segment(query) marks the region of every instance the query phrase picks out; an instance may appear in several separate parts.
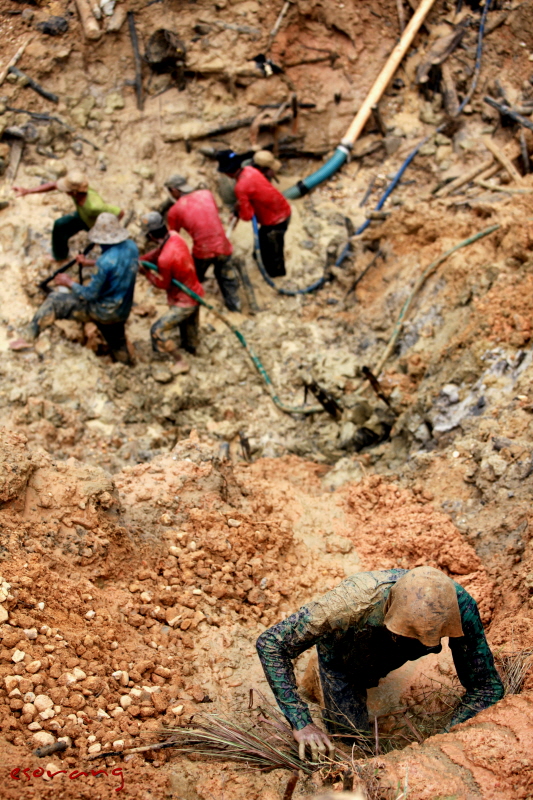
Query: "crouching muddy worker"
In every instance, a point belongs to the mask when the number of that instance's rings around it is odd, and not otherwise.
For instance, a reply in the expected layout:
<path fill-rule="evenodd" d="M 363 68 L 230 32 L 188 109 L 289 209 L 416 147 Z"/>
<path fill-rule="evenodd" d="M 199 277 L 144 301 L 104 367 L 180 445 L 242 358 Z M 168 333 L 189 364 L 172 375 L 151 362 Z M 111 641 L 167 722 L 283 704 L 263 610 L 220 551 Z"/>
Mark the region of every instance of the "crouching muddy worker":
<path fill-rule="evenodd" d="M 241 157 L 231 151 L 225 151 L 219 158 L 219 171 L 236 180 L 235 189 L 237 204 L 235 211 L 238 218 L 247 221 L 255 216 L 259 224 L 259 242 L 261 255 L 265 269 L 271 278 L 286 275 L 284 255 L 284 237 L 290 221 L 291 209 L 286 199 L 270 182 L 261 171 L 253 166 L 241 166 Z"/>
<path fill-rule="evenodd" d="M 356 573 L 322 597 L 302 607 L 298 612 L 264 632 L 257 641 L 257 648 L 266 676 L 280 708 L 293 728 L 293 736 L 300 746 L 300 758 L 304 757 L 306 745 L 310 747 L 313 757 L 332 748 L 329 738 L 313 723 L 307 706 L 298 695 L 291 660 L 313 646 L 317 649 L 320 681 L 324 698 L 323 718 L 328 732 L 339 735 L 354 734 L 353 728 L 369 733 L 369 720 L 366 702 L 367 689 L 378 685 L 380 679 L 405 663 L 427 654 L 441 652 L 441 638 L 450 636 L 449 643 L 458 677 L 466 692 L 450 723 L 451 727 L 474 716 L 503 697 L 504 690 L 487 643 L 476 603 L 466 590 L 440 571 L 431 567 L 418 567 L 411 570 L 398 569 Z"/>
<path fill-rule="evenodd" d="M 203 284 L 207 270 L 212 263 L 214 266 L 214 273 L 227 308 L 231 311 L 239 311 L 241 306 L 238 295 L 239 281 L 231 262 L 232 246 L 225 234 L 213 194 L 207 189 L 195 189 L 188 184 L 185 176 L 175 175 L 166 181 L 165 185 L 171 195 L 176 201 L 169 210 L 167 216 L 167 226 L 178 233 L 183 227 L 193 240 L 192 254 L 198 278 Z"/>
<path fill-rule="evenodd" d="M 161 354 L 167 353 L 174 357 L 177 367 L 184 373 L 189 367 L 179 352 L 179 346 L 194 355 L 198 341 L 199 317 L 199 303 L 171 282 L 175 279 L 200 296 L 204 296 L 204 290 L 197 276 L 193 260 L 186 243 L 182 237 L 174 231 L 169 231 L 161 215 L 157 212 L 150 212 L 141 220 L 148 240 L 157 244 L 157 248 L 143 256 L 141 260 L 153 263 L 158 268 L 157 272 L 141 266 L 141 271 L 155 287 L 167 291 L 167 298 L 170 310 L 151 326 L 151 336 L 153 352 Z M 174 339 L 180 339 L 180 345 Z"/>
<path fill-rule="evenodd" d="M 61 273 L 54 278 L 55 286 L 66 287 L 71 291 L 56 291 L 51 293 L 37 311 L 30 325 L 29 338 L 35 339 L 42 330 L 52 325 L 56 319 L 72 319 L 82 322 L 94 321 L 107 343 L 113 360 L 131 364 L 132 362 L 126 343 L 125 324 L 131 310 L 138 267 L 138 248 L 113 213 L 101 213 L 88 235 L 89 240 L 101 246 L 102 253 L 96 262 L 82 255 L 77 256 L 78 263 L 87 266 L 96 264 L 97 271 L 86 286 L 79 285 L 66 273 Z M 11 343 L 12 349 L 26 349 L 27 343 L 21 340 Z"/>
<path fill-rule="evenodd" d="M 59 262 L 67 259 L 69 255 L 69 239 L 77 233 L 83 230 L 88 231 L 94 226 L 99 215 L 105 212 L 115 215 L 120 221 L 125 213 L 117 206 L 107 204 L 94 189 L 90 188 L 87 177 L 80 170 L 72 170 L 64 177 L 32 189 L 26 189 L 19 187 L 14 187 L 14 191 L 21 197 L 30 194 L 47 192 L 55 190 L 68 194 L 74 202 L 77 210 L 73 213 L 61 217 L 54 222 L 52 233 L 52 251 L 54 259 Z"/>

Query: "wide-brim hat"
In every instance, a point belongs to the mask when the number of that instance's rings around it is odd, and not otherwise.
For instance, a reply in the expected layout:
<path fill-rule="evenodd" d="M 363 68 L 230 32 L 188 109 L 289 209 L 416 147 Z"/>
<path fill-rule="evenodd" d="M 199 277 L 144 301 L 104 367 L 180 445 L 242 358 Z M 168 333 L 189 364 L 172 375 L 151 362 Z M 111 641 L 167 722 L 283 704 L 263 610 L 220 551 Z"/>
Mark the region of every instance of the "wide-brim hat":
<path fill-rule="evenodd" d="M 259 167 L 272 169 L 274 172 L 278 172 L 281 168 L 282 164 L 279 160 L 274 157 L 273 153 L 267 150 L 260 150 L 253 155 L 253 164 Z"/>
<path fill-rule="evenodd" d="M 89 188 L 89 184 L 87 176 L 79 170 L 72 170 L 66 174 L 63 178 L 59 178 L 56 182 L 56 186 L 59 191 L 66 193 L 86 192 Z"/>
<path fill-rule="evenodd" d="M 165 187 L 172 189 L 178 190 L 183 193 L 190 193 L 194 191 L 194 187 L 188 184 L 186 177 L 179 175 L 173 175 L 165 181 Z"/>
<path fill-rule="evenodd" d="M 88 237 L 91 242 L 98 244 L 117 244 L 129 239 L 128 231 L 122 226 L 116 216 L 109 212 L 103 212 L 98 216 L 95 224 L 88 234 Z"/>

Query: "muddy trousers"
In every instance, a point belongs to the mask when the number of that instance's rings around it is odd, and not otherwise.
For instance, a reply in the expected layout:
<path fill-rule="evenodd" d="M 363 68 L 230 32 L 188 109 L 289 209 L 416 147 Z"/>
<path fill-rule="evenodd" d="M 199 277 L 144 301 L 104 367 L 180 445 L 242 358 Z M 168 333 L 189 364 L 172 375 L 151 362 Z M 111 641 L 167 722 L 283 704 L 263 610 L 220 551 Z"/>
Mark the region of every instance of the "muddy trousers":
<path fill-rule="evenodd" d="M 366 687 L 354 682 L 349 675 L 332 669 L 321 661 L 320 654 L 318 660 L 320 680 L 322 688 L 324 701 L 323 720 L 327 729 L 331 733 L 352 736 L 356 735 L 354 729 L 363 733 L 368 733 L 370 728 L 367 706 L 367 692 Z"/>
<path fill-rule="evenodd" d="M 180 346 L 188 352 L 195 355 L 199 336 L 199 305 L 184 307 L 172 306 L 168 313 L 164 315 L 153 324 L 150 331 L 153 351 L 159 353 L 170 352 L 168 345 L 175 344 L 176 348 Z M 179 338 L 179 344 L 173 341 Z"/>
<path fill-rule="evenodd" d="M 258 232 L 260 251 L 264 267 L 269 276 L 273 278 L 286 275 L 284 255 L 284 237 L 290 221 L 290 217 L 282 222 L 275 225 L 261 225 Z"/>
<path fill-rule="evenodd" d="M 194 257 L 197 276 L 200 282 L 203 283 L 207 270 L 211 264 L 214 264 L 214 274 L 218 284 L 226 306 L 231 311 L 240 311 L 241 306 L 239 296 L 238 298 L 239 281 L 230 256 L 224 256 L 220 255 L 213 258 L 201 259 Z"/>
<path fill-rule="evenodd" d="M 71 319 L 83 323 L 91 321 L 95 323 L 106 342 L 113 360 L 128 364 L 133 363 L 127 347 L 125 332 L 125 321 L 106 323 L 102 322 L 91 315 L 88 303 L 70 292 L 52 292 L 37 311 L 33 318 L 30 328 L 32 335 L 36 338 L 42 330 L 52 325 L 56 319 Z"/>
<path fill-rule="evenodd" d="M 77 233 L 83 230 L 87 231 L 89 228 L 81 218 L 77 212 L 58 218 L 54 223 L 52 234 L 52 250 L 54 258 L 59 261 L 67 259 L 69 255 L 69 239 Z"/>

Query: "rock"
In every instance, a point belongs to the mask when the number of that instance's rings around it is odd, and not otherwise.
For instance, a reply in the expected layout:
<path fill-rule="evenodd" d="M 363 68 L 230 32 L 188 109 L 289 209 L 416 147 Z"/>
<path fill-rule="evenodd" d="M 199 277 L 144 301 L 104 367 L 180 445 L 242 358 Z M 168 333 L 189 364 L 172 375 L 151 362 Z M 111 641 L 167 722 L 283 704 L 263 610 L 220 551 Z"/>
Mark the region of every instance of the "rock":
<path fill-rule="evenodd" d="M 28 730 L 33 731 L 38 731 L 42 729 L 42 727 L 39 722 L 35 721 L 28 725 Z"/>
<path fill-rule="evenodd" d="M 52 719 L 55 715 L 56 712 L 55 712 L 54 708 L 47 708 L 39 714 L 40 718 L 44 720 Z"/>
<path fill-rule="evenodd" d="M 37 638 L 38 633 L 36 628 L 32 628 L 28 629 L 24 629 L 24 633 L 29 640 L 32 640 Z"/>
<path fill-rule="evenodd" d="M 343 536 L 334 534 L 328 537 L 326 541 L 326 551 L 330 553 L 334 553 L 349 554 L 353 549 L 353 544 L 350 540 Z"/>
<path fill-rule="evenodd" d="M 36 715 L 37 714 L 37 710 L 34 704 L 32 703 L 25 703 L 22 709 L 22 713 L 26 715 L 27 714 L 32 716 L 32 717 Z"/>
<path fill-rule="evenodd" d="M 48 762 L 45 768 L 45 772 L 43 776 L 43 780 L 52 780 L 52 775 L 62 769 L 52 762 Z"/>
<path fill-rule="evenodd" d="M 55 741 L 55 737 L 51 734 L 45 731 L 40 731 L 33 734 L 33 739 L 37 746 L 39 747 L 53 744 Z"/>
<path fill-rule="evenodd" d="M 13 675 L 9 675 L 4 678 L 5 686 L 8 694 L 16 688 L 18 688 L 19 683 L 21 679 L 20 676 Z"/>
<path fill-rule="evenodd" d="M 38 672 L 40 670 L 41 666 L 41 661 L 39 660 L 35 660 L 26 666 L 26 671 L 30 674 L 34 674 Z"/>
<path fill-rule="evenodd" d="M 41 712 L 53 707 L 54 703 L 50 697 L 46 695 L 37 695 L 34 701 L 34 704 L 38 711 Z"/>
<path fill-rule="evenodd" d="M 105 103 L 105 110 L 104 108 L 106 114 L 112 114 L 115 110 L 124 108 L 125 104 L 123 95 L 119 92 L 111 92 L 106 96 Z"/>
<path fill-rule="evenodd" d="M 91 754 L 95 754 L 101 752 L 102 747 L 100 743 L 93 743 L 95 744 L 90 745 L 88 749 L 88 753 Z"/>
<path fill-rule="evenodd" d="M 82 669 L 78 667 L 74 667 L 72 670 L 72 674 L 76 680 L 85 680 L 87 676 L 86 675 L 86 674 Z"/>
<path fill-rule="evenodd" d="M 18 649 L 16 649 L 13 654 L 12 659 L 13 663 L 19 663 L 23 660 L 25 656 L 25 652 Z"/>
<path fill-rule="evenodd" d="M 119 702 L 122 708 L 126 709 L 130 706 L 131 706 L 133 701 L 129 695 L 122 695 L 119 700 Z"/>
<path fill-rule="evenodd" d="M 356 431 L 356 425 L 352 422 L 348 421 L 343 424 L 340 432 L 339 441 L 339 446 L 341 449 L 345 449 L 350 446 L 355 435 Z"/>
<path fill-rule="evenodd" d="M 154 380 L 160 383 L 164 384 L 168 383 L 172 381 L 174 376 L 170 370 L 167 366 L 160 364 L 152 366 L 151 374 Z"/>
<path fill-rule="evenodd" d="M 96 613 L 94 610 L 90 610 L 85 614 L 85 618 L 89 620 L 93 619 L 96 615 Z"/>
<path fill-rule="evenodd" d="M 227 521 L 228 526 L 237 528 L 241 526 L 242 522 L 242 521 L 230 518 Z"/>
<path fill-rule="evenodd" d="M 126 741 L 122 739 L 118 739 L 112 742 L 112 746 L 114 750 L 119 750 L 123 749 L 125 742 Z"/>
<path fill-rule="evenodd" d="M 5 609 L 3 605 L 0 605 L 0 624 L 4 623 L 5 622 L 9 619 L 9 615 L 7 610 Z"/>

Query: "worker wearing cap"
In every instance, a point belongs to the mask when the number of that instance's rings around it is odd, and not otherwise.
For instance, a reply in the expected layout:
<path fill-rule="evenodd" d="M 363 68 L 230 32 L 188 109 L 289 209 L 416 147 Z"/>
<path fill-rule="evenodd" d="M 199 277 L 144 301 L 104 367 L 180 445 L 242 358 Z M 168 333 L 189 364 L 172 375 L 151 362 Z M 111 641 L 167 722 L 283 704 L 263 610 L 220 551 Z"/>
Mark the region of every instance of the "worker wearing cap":
<path fill-rule="evenodd" d="M 225 234 L 213 194 L 207 189 L 195 189 L 188 184 L 185 177 L 175 174 L 164 183 L 170 194 L 176 201 L 168 211 L 167 222 L 169 229 L 179 232 L 183 227 L 193 240 L 192 254 L 198 278 L 203 283 L 208 267 L 214 264 L 214 273 L 227 308 L 231 311 L 240 311 L 240 300 L 238 296 L 239 282 L 231 262 L 232 246 Z"/>
<path fill-rule="evenodd" d="M 102 253 L 96 262 L 83 255 L 77 255 L 77 261 L 84 266 L 96 265 L 97 270 L 87 286 L 78 285 L 67 273 L 59 273 L 54 280 L 55 286 L 66 287 L 71 291 L 57 291 L 50 294 L 35 314 L 28 333 L 30 339 L 35 339 L 42 330 L 52 325 L 56 319 L 72 319 L 82 322 L 94 321 L 107 343 L 113 360 L 131 364 L 131 358 L 126 344 L 125 325 L 132 306 L 139 254 L 136 244 L 129 238 L 128 233 L 113 213 L 105 212 L 99 215 L 88 235 L 90 241 L 101 246 Z M 11 349 L 22 350 L 31 345 L 23 340 L 10 343 Z"/>
<path fill-rule="evenodd" d="M 81 230 L 90 230 L 94 225 L 99 215 L 105 212 L 114 214 L 120 221 L 125 213 L 117 206 L 107 204 L 94 189 L 90 188 L 86 174 L 76 169 L 67 173 L 65 177 L 61 178 L 54 182 L 46 183 L 32 189 L 27 189 L 20 187 L 14 187 L 14 191 L 21 197 L 30 194 L 47 192 L 55 190 L 68 194 L 73 200 L 76 207 L 75 212 L 61 217 L 54 222 L 52 234 L 52 251 L 54 259 L 59 262 L 68 259 L 69 253 L 69 239 Z"/>
<path fill-rule="evenodd" d="M 302 607 L 298 612 L 264 632 L 257 641 L 257 649 L 267 678 L 279 706 L 292 727 L 294 739 L 299 743 L 301 759 L 305 758 L 305 747 L 309 746 L 314 760 L 332 746 L 326 734 L 313 723 L 308 707 L 298 696 L 291 660 L 316 644 L 320 681 L 324 702 L 323 718 L 328 732 L 347 736 L 370 731 L 366 700 L 367 688 L 377 686 L 380 679 L 407 662 L 441 650 L 441 639 L 447 636 L 459 680 L 466 690 L 448 727 L 464 721 L 503 698 L 504 690 L 486 639 L 476 603 L 466 590 L 439 570 L 429 567 L 418 567 L 410 570 L 400 569 L 356 573 L 322 597 Z"/>
<path fill-rule="evenodd" d="M 236 216 L 244 220 L 250 220 L 255 216 L 259 224 L 259 243 L 262 260 L 265 268 L 270 277 L 278 277 L 286 274 L 284 255 L 284 237 L 290 220 L 291 208 L 284 196 L 274 187 L 261 171 L 253 166 L 242 166 L 242 158 L 231 151 L 225 151 L 219 157 L 219 171 L 236 180 L 235 193 L 237 199 Z"/>
<path fill-rule="evenodd" d="M 275 158 L 272 152 L 267 150 L 261 150 L 254 153 L 251 164 L 253 166 L 267 178 L 270 182 L 274 181 L 278 182 L 277 173 L 281 168 L 281 162 Z"/>
<path fill-rule="evenodd" d="M 148 240 L 156 244 L 156 249 L 146 253 L 141 260 L 151 262 L 158 270 L 152 270 L 141 266 L 141 271 L 156 288 L 167 290 L 169 312 L 156 321 L 151 328 L 152 347 L 154 352 L 173 356 L 180 371 L 185 372 L 189 367 L 179 352 L 176 338 L 180 339 L 181 348 L 195 355 L 198 339 L 199 317 L 199 305 L 197 301 L 173 283 L 175 279 L 200 296 L 204 296 L 204 290 L 198 279 L 192 257 L 184 239 L 176 231 L 169 231 L 161 215 L 157 212 L 150 212 L 141 220 Z"/>

